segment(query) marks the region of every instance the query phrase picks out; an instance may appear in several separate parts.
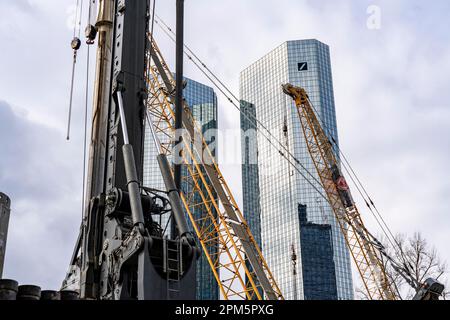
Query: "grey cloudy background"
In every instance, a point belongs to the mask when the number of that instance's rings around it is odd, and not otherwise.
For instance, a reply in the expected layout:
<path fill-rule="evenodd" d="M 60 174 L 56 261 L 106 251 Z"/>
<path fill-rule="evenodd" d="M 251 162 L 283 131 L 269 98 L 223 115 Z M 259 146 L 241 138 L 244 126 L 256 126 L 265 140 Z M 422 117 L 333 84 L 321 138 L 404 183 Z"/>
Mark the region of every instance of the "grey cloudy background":
<path fill-rule="evenodd" d="M 367 187 L 394 232 L 411 233 L 420 230 L 445 260 L 450 261 L 449 241 L 450 211 L 450 89 L 450 2 L 443 0 L 428 2 L 416 0 L 375 1 L 337 0 L 224 1 L 186 0 L 186 43 L 238 94 L 239 71 L 286 40 L 316 38 L 331 46 L 338 124 L 341 146 Z M 65 134 L 72 55 L 69 45 L 72 35 L 68 23 L 74 4 L 74 0 L 0 0 L 0 106 L 0 190 L 12 197 L 12 212 L 4 277 L 49 288 L 58 288 L 66 271 L 80 223 L 85 60 L 86 48 L 81 49 L 77 72 L 72 137 L 70 142 L 65 141 Z M 239 129 L 239 113 L 221 97 L 219 120 L 220 129 Z M 226 164 L 222 170 L 237 198 L 241 200 L 240 164 Z M 156 28 L 156 38 L 169 64 L 174 67 L 174 45 Z M 157 2 L 158 14 L 174 27 L 175 1 Z M 367 29 L 367 7 L 377 5 L 381 10 L 381 30 Z M 186 61 L 186 76 L 208 84 L 207 80 Z M 240 151 L 227 144 L 219 146 L 221 155 Z M 366 211 L 364 215 L 375 234 L 378 230 Z"/>

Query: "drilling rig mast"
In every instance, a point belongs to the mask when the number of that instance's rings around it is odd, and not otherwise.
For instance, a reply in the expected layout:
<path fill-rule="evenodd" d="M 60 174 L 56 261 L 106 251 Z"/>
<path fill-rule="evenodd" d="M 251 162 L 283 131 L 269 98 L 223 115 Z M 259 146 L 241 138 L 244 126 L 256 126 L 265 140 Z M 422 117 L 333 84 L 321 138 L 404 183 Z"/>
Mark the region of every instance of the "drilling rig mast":
<path fill-rule="evenodd" d="M 195 299 L 195 263 L 198 253 L 193 236 L 188 232 L 183 213 L 178 210 L 181 206 L 179 197 L 169 195 L 170 203 L 161 195 L 152 190 L 145 190 L 142 185 L 144 128 L 146 89 L 144 78 L 145 72 L 149 8 L 148 0 L 101 0 L 99 4 L 99 12 L 96 27 L 98 31 L 98 43 L 96 81 L 94 93 L 93 122 L 88 172 L 87 203 L 79 237 L 71 263 L 71 270 L 79 270 L 77 288 L 81 299 L 109 299 L 113 300 L 132 299 Z M 162 214 L 171 210 L 180 233 L 174 240 L 164 236 L 161 226 L 153 220 L 153 216 Z M 166 179 L 166 186 L 172 187 L 172 175 L 161 166 Z M 62 286 L 71 286 L 70 273 Z M 163 157 L 157 160 L 163 165 L 167 165 L 167 160 Z"/>
<path fill-rule="evenodd" d="M 0 279 L 2 278 L 5 258 L 8 230 L 10 214 L 10 205 L 11 203 L 9 198 L 5 193 L 0 192 Z"/>

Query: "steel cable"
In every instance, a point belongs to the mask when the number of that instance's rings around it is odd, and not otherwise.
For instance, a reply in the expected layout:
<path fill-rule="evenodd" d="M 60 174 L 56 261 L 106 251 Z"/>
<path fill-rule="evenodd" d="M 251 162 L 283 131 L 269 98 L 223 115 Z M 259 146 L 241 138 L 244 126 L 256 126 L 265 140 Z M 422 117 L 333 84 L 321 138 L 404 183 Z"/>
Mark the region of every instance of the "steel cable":
<path fill-rule="evenodd" d="M 318 185 L 321 185 L 321 182 L 298 160 L 286 147 L 283 143 L 270 132 L 270 130 L 255 117 L 253 115 L 249 115 L 243 112 L 240 108 L 228 95 L 225 90 L 231 93 L 232 97 L 239 102 L 238 98 L 233 94 L 231 92 L 220 80 L 218 82 L 226 89 L 223 89 L 218 85 L 214 79 L 218 78 L 210 71 L 211 75 L 207 74 L 198 63 L 194 61 L 193 56 L 189 55 L 186 51 L 185 54 L 189 59 L 211 82 L 227 99 L 245 118 L 251 122 L 253 121 L 259 124 L 269 135 L 264 134 L 258 127 L 256 128 L 260 133 L 269 143 L 272 146 L 279 152 L 281 156 L 287 160 L 295 169 L 319 194 L 323 198 L 329 203 L 328 198 L 319 190 L 317 186 L 313 184 L 309 178 L 302 172 L 300 170 L 297 165 L 301 166 L 308 174 Z M 158 20 L 155 20 L 155 22 L 172 41 L 176 41 L 166 30 L 159 25 Z M 275 145 L 272 139 L 276 141 L 282 148 L 284 152 Z M 207 66 L 202 62 L 197 58 L 202 66 Z M 163 23 L 163 21 L 156 15 L 159 20 Z M 172 34 L 173 32 L 168 26 L 168 28 Z M 290 156 L 293 160 L 293 161 L 287 157 Z"/>

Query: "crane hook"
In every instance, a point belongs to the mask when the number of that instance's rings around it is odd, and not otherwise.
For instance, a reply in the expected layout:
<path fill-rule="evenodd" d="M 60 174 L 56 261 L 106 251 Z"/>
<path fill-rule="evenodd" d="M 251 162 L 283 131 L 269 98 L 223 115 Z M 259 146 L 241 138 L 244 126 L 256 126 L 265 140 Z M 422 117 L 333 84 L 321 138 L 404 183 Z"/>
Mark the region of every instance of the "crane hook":
<path fill-rule="evenodd" d="M 71 47 L 73 50 L 73 61 L 72 74 L 70 91 L 69 110 L 68 120 L 67 135 L 67 140 L 71 140 L 70 139 L 71 116 L 72 112 L 73 95 L 74 83 L 75 69 L 77 58 L 77 53 L 81 46 L 81 41 L 78 37 L 74 37 L 72 41 L 71 42 Z"/>

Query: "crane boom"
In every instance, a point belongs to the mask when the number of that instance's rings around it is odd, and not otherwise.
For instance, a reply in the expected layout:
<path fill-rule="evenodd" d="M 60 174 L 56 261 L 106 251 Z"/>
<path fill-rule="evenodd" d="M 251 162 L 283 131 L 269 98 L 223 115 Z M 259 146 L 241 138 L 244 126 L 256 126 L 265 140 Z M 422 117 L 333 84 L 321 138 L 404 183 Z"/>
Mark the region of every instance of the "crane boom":
<path fill-rule="evenodd" d="M 359 273 L 369 298 L 379 300 L 394 300 L 398 298 L 398 294 L 387 276 L 381 252 L 376 247 L 376 243 L 366 228 L 359 212 L 353 200 L 348 186 L 341 172 L 339 162 L 334 153 L 332 144 L 314 112 L 305 89 L 288 84 L 283 86 L 283 91 L 294 99 L 307 147 L 329 202 Z"/>
<path fill-rule="evenodd" d="M 369 299 L 388 300 L 396 300 L 401 298 L 397 288 L 386 272 L 385 263 L 390 262 L 392 266 L 417 292 L 412 300 L 438 300 L 445 289 L 443 285 L 433 278 L 429 278 L 423 283 L 418 283 L 411 275 L 408 266 L 403 266 L 387 254 L 383 246 L 366 228 L 350 192 L 349 188 L 341 172 L 338 160 L 334 152 L 332 144 L 320 123 L 315 113 L 306 91 L 302 88 L 287 84 L 282 86 L 284 93 L 292 97 L 295 103 L 300 120 L 307 147 L 331 206 L 366 290 Z"/>
<path fill-rule="evenodd" d="M 200 129 L 196 124 L 190 112 L 189 107 L 185 104 L 183 115 L 183 126 L 185 130 L 183 160 L 187 171 L 188 177 L 193 183 L 192 191 L 182 196 L 183 203 L 219 286 L 222 296 L 226 299 L 238 298 L 247 299 L 263 299 L 264 295 L 271 300 L 283 299 L 281 292 L 229 188 L 212 155 Z M 155 41 L 149 35 L 151 47 L 148 53 L 151 63 L 148 67 L 146 76 L 148 94 L 147 107 L 152 119 L 155 131 L 160 137 L 162 149 L 169 155 L 172 151 L 172 144 L 175 132 L 174 123 L 175 116 L 173 107 L 174 79 Z M 200 219 L 192 214 L 193 207 L 201 209 L 204 214 Z M 222 280 L 219 276 L 219 268 L 222 273 Z M 226 273 L 230 275 L 224 277 Z"/>
<path fill-rule="evenodd" d="M 267 265 L 201 132 L 195 123 L 187 105 L 183 103 L 182 122 L 184 130 L 182 160 L 192 189 L 185 194 L 176 188 L 174 169 L 168 162 L 168 155 L 173 157 L 176 127 L 174 102 L 176 89 L 174 78 L 148 30 L 149 5 L 147 0 L 100 0 L 99 15 L 96 26 L 99 32 L 99 41 L 94 104 L 93 129 L 88 175 L 88 200 L 79 236 L 62 289 L 79 290 L 81 299 L 191 299 L 195 296 L 196 262 L 200 252 L 185 220 L 186 211 L 224 298 L 229 299 L 284 299 Z M 158 152 L 156 156 L 167 192 L 142 186 L 144 126 L 145 117 L 150 124 Z M 179 234 L 175 232 L 168 236 L 160 223 L 152 218 L 171 212 Z M 202 214 L 194 216 L 192 212 L 194 208 L 201 210 Z"/>

